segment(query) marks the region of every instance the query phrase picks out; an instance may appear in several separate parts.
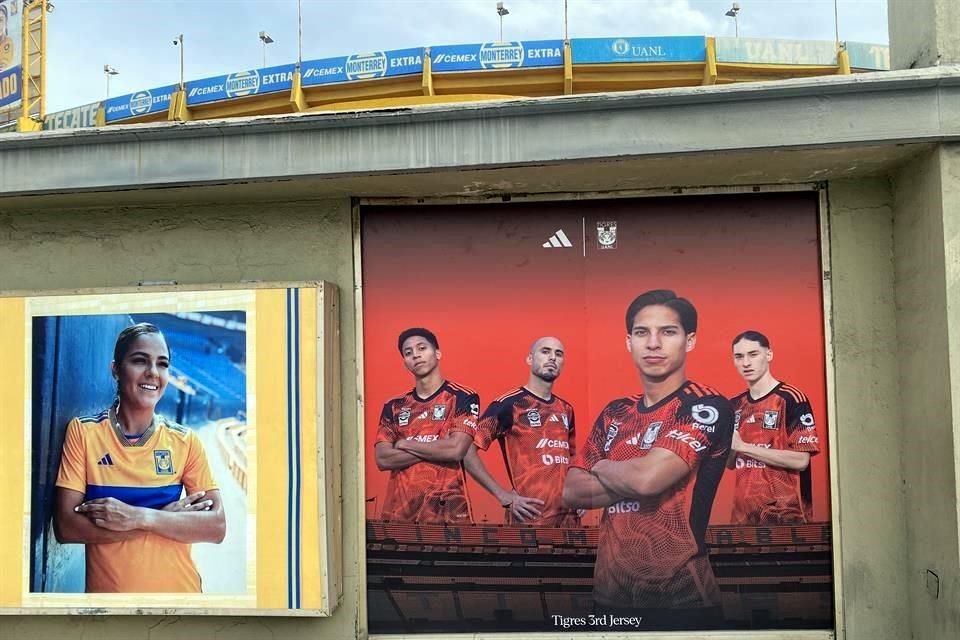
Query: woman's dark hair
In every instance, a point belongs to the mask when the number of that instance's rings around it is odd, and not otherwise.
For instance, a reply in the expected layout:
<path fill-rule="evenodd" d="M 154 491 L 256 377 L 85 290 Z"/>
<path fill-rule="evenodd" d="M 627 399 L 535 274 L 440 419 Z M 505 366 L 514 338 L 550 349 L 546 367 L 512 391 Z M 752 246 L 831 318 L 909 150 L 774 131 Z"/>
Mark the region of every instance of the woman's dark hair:
<path fill-rule="evenodd" d="M 151 323 L 142 322 L 126 327 L 118 336 L 115 345 L 113 356 L 114 361 L 118 366 L 127 354 L 137 338 L 144 335 L 155 334 L 160 336 L 169 352 L 169 347 L 166 343 L 166 340 L 159 328 Z"/>

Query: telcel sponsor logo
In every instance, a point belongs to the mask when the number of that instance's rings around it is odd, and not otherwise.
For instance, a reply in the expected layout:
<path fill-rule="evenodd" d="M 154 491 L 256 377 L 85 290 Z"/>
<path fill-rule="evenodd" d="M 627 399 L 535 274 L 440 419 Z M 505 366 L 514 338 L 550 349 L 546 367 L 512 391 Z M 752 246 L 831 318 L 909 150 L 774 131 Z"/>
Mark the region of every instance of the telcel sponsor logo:
<path fill-rule="evenodd" d="M 132 95 L 129 102 L 129 106 L 131 114 L 136 115 L 144 114 L 149 112 L 153 103 L 153 98 L 150 91 L 141 91 Z"/>
<path fill-rule="evenodd" d="M 225 92 L 229 98 L 242 97 L 255 94 L 259 91 L 260 85 L 260 77 L 259 72 L 255 71 L 247 71 L 231 74 L 227 78 L 225 84 Z"/>
<path fill-rule="evenodd" d="M 800 436 L 798 440 L 798 444 L 818 444 L 818 437 L 814 435 L 810 435 L 808 436 Z"/>
<path fill-rule="evenodd" d="M 510 42 L 483 43 L 479 53 L 481 66 L 485 69 L 499 69 L 519 67 L 522 66 L 524 58 L 524 49 L 520 43 Z"/>
<path fill-rule="evenodd" d="M 702 452 L 708 447 L 702 443 L 691 434 L 675 429 L 669 432 L 666 437 L 670 439 L 674 439 L 687 444 L 692 449 L 697 452 Z"/>
<path fill-rule="evenodd" d="M 555 448 L 565 449 L 569 450 L 570 446 L 568 441 L 563 440 L 559 440 L 543 438 L 540 439 L 535 448 L 539 449 L 548 447 Z"/>
<path fill-rule="evenodd" d="M 386 74 L 387 68 L 387 59 L 384 52 L 377 52 L 366 54 L 356 54 L 348 57 L 345 64 L 345 69 L 348 80 L 361 80 L 382 77 Z"/>
<path fill-rule="evenodd" d="M 569 457 L 559 455 L 543 454 L 541 458 L 543 464 L 547 466 L 557 464 L 569 464 Z"/>

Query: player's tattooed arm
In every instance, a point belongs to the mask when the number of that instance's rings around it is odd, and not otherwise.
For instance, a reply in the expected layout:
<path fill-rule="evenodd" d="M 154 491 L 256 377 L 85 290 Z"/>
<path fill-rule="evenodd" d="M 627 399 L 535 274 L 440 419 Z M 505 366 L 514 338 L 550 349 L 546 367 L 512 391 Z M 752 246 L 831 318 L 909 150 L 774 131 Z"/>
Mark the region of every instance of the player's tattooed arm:
<path fill-rule="evenodd" d="M 738 452 L 772 466 L 792 471 L 803 471 L 808 467 L 810 460 L 810 453 L 783 449 L 769 449 L 752 445 L 743 441 L 738 432 L 734 432 L 731 448 L 731 452 Z"/>
<path fill-rule="evenodd" d="M 472 437 L 467 432 L 455 431 L 449 433 L 446 437 L 428 442 L 419 442 L 415 440 L 400 440 L 395 445 L 398 450 L 412 454 L 421 459 L 431 462 L 458 462 L 462 461 L 472 443 Z"/>
<path fill-rule="evenodd" d="M 514 490 L 508 490 L 502 487 L 489 473 L 479 456 L 475 445 L 472 443 L 464 459 L 464 466 L 474 479 L 497 499 L 501 506 L 509 508 L 514 518 L 523 521 L 538 517 L 543 512 L 538 508 L 545 505 L 544 501 L 536 498 L 520 495 Z"/>
<path fill-rule="evenodd" d="M 375 459 L 378 469 L 382 471 L 391 471 L 404 469 L 422 461 L 422 459 L 411 453 L 402 450 L 395 447 L 396 443 L 386 442 L 378 442 L 375 446 Z"/>
<path fill-rule="evenodd" d="M 570 467 L 565 479 L 562 499 L 564 506 L 570 509 L 589 509 L 606 507 L 618 501 L 623 497 L 612 491 L 601 483 L 598 477 L 592 473 L 578 467 Z"/>
<path fill-rule="evenodd" d="M 606 489 L 625 498 L 640 499 L 659 495 L 684 479 L 690 472 L 690 468 L 684 460 L 671 451 L 660 448 L 652 448 L 647 456 L 616 462 L 609 460 L 601 460 L 593 467 L 592 472 Z"/>
<path fill-rule="evenodd" d="M 84 502 L 84 494 L 75 490 L 58 487 L 56 491 L 56 502 L 53 521 L 55 537 L 59 543 L 64 544 L 74 543 L 85 544 L 114 543 L 140 536 L 144 532 L 138 530 L 114 531 L 97 526 L 92 519 L 78 510 Z"/>
<path fill-rule="evenodd" d="M 75 509 L 89 520 L 98 528 L 113 532 L 148 532 L 183 543 L 205 542 L 220 543 L 224 539 L 226 531 L 226 521 L 219 490 L 213 489 L 205 492 L 206 508 L 197 510 L 169 509 L 165 508 L 161 510 L 129 505 L 114 498 L 101 498 L 84 502 Z"/>

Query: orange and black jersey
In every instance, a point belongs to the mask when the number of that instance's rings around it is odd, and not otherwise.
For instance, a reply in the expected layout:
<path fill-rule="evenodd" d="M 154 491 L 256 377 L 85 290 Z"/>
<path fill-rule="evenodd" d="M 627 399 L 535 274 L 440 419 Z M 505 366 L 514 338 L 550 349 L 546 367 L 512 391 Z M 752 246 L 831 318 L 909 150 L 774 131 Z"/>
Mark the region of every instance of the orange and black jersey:
<path fill-rule="evenodd" d="M 471 523 L 472 519 L 465 489 L 464 473 L 462 463 L 436 463 L 421 461 L 403 469 L 391 471 L 381 516 L 384 520 L 438 524 Z M 429 442 L 439 440 L 454 432 L 465 432 L 473 439 L 479 414 L 479 398 L 476 392 L 446 380 L 435 393 L 426 398 L 419 398 L 414 390 L 390 400 L 383 406 L 375 443 L 386 442 L 393 443 L 401 439 Z"/>
<path fill-rule="evenodd" d="M 643 396 L 621 398 L 610 403 L 597 419 L 582 452 L 573 465 L 589 472 L 603 458 L 618 462 L 645 457 L 655 448 L 668 449 L 689 465 L 690 473 L 677 484 L 657 496 L 642 498 L 624 498 L 607 507 L 602 515 L 594 577 L 594 600 L 602 606 L 644 609 L 676 608 L 690 609 L 720 605 L 719 590 L 707 557 L 704 537 L 717 487 L 723 472 L 733 433 L 733 411 L 728 401 L 713 389 L 687 381 L 676 391 L 654 405 L 645 407 Z"/>
<path fill-rule="evenodd" d="M 735 459 L 736 479 L 732 521 L 736 524 L 801 524 L 807 521 L 810 508 L 811 483 L 809 466 L 802 472 L 773 467 L 740 451 Z M 752 399 L 748 390 L 732 399 L 738 431 L 743 442 L 756 447 L 803 452 L 815 454 L 820 450 L 815 421 L 809 401 L 801 391 L 791 385 L 781 382 L 762 398 Z"/>
<path fill-rule="evenodd" d="M 540 499 L 545 501 L 540 518 L 525 521 L 521 524 L 550 527 L 574 527 L 580 525 L 576 513 L 562 507 L 561 499 L 564 479 L 571 460 L 575 453 L 575 423 L 573 406 L 554 394 L 549 400 L 541 398 L 522 386 L 492 402 L 481 417 L 474 441 L 479 448 L 486 450 L 494 439 L 499 441 L 512 487 L 521 495 Z"/>

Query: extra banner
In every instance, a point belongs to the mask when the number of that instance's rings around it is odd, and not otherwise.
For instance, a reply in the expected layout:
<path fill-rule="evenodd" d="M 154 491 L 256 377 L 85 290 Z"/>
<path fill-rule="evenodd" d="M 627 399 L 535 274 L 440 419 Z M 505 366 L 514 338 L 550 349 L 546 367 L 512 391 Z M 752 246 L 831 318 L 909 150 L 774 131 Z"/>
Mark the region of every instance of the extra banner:
<path fill-rule="evenodd" d="M 326 490 L 320 486 L 317 450 L 323 448 L 325 399 L 318 394 L 318 380 L 324 375 L 323 322 L 336 291 L 328 284 L 310 284 L 258 288 L 152 291 L 0 298 L 0 340 L 8 360 L 0 387 L 7 418 L 0 442 L 11 455 L 1 474 L 13 516 L 0 523 L 0 537 L 7 550 L 0 558 L 0 612 L 218 614 L 253 611 L 275 615 L 328 615 L 338 596 L 329 592 L 326 575 L 337 571 L 326 563 Z"/>
<path fill-rule="evenodd" d="M 534 632 L 819 629 L 833 628 L 833 580 L 825 346 L 818 192 L 678 197 L 489 205 L 373 206 L 361 208 L 367 545 L 368 622 L 371 633 Z"/>

